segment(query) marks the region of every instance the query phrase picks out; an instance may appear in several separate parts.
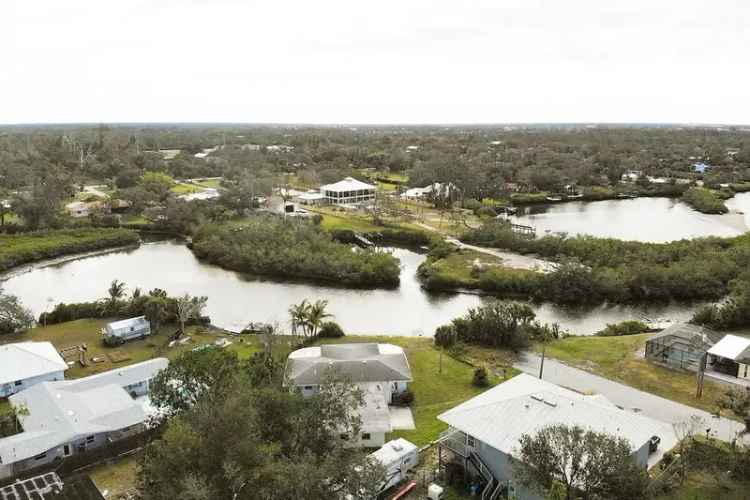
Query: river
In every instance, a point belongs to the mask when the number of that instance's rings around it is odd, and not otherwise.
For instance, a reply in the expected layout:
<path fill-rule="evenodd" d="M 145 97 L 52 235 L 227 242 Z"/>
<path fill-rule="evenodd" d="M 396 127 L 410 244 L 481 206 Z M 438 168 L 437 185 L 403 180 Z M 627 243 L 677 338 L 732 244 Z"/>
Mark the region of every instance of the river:
<path fill-rule="evenodd" d="M 572 235 L 585 234 L 600 237 L 608 237 L 626 240 L 661 243 L 681 239 L 708 236 L 736 236 L 748 230 L 750 209 L 750 193 L 741 193 L 726 202 L 731 213 L 723 215 L 709 215 L 700 213 L 676 199 L 664 198 L 643 198 L 589 202 L 570 202 L 523 207 L 512 222 L 536 227 L 538 237 L 553 232 Z"/>
<path fill-rule="evenodd" d="M 251 277 L 200 262 L 184 244 L 173 241 L 143 243 L 139 248 L 79 258 L 45 266 L 32 267 L 29 271 L 12 274 L 2 285 L 7 292 L 14 294 L 37 315 L 60 302 L 90 301 L 105 297 L 110 282 L 115 279 L 125 281 L 130 291 L 137 286 L 144 291 L 159 287 L 174 295 L 186 293 L 208 296 L 207 312 L 215 325 L 234 331 L 240 330 L 250 321 L 276 322 L 288 327 L 288 307 L 303 300 L 325 299 L 329 301 L 328 310 L 347 333 L 411 336 L 431 336 L 436 327 L 464 314 L 470 308 L 480 305 L 485 298 L 471 293 L 428 293 L 421 288 L 415 272 L 425 256 L 406 249 L 393 249 L 394 255 L 401 260 L 401 285 L 396 289 L 359 290 Z M 540 321 L 558 323 L 573 334 L 584 335 L 591 334 L 610 323 L 637 318 L 641 313 L 653 318 L 667 317 L 677 320 L 690 318 L 692 308 L 685 306 L 655 306 L 640 308 L 625 306 L 600 306 L 590 309 L 566 309 L 550 304 L 534 305 Z"/>

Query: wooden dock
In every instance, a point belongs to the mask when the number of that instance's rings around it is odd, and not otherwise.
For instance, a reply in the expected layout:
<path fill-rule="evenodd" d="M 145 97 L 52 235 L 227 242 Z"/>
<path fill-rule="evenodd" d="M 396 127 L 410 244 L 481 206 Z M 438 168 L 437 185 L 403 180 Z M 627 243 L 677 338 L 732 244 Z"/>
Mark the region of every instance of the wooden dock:
<path fill-rule="evenodd" d="M 536 236 L 536 229 L 532 226 L 511 223 L 510 225 L 513 232 L 525 235 L 532 236 Z"/>

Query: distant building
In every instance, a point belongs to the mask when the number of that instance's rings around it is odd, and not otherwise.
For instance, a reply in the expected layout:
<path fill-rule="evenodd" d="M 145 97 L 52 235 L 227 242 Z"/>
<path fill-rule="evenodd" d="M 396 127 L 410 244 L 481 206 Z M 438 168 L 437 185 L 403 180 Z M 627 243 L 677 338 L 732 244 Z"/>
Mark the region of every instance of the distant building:
<path fill-rule="evenodd" d="M 17 475 L 25 470 L 33 468 L 75 455 L 136 434 L 144 430 L 147 417 L 155 412 L 148 397 L 150 380 L 160 371 L 167 367 L 168 361 L 163 357 L 71 381 L 43 382 L 10 397 L 12 407 L 26 409 L 17 417 L 24 432 L 0 439 L 0 479 Z"/>
<path fill-rule="evenodd" d="M 189 193 L 178 196 L 179 199 L 186 201 L 205 200 L 209 200 L 219 198 L 220 194 L 218 190 L 214 188 L 205 188 L 200 191 L 192 193 Z"/>
<path fill-rule="evenodd" d="M 701 162 L 702 163 L 697 163 L 693 164 L 693 168 L 695 173 L 698 173 L 703 174 L 712 167 L 706 164 Z"/>
<path fill-rule="evenodd" d="M 48 342 L 21 342 L 0 346 L 0 398 L 4 398 L 33 386 L 41 382 L 64 380 L 64 373 L 69 367 L 52 344 Z"/>
<path fill-rule="evenodd" d="M 410 366 L 402 348 L 391 344 L 361 343 L 352 344 L 334 344 L 303 348 L 289 354 L 285 370 L 287 379 L 307 397 L 314 395 L 330 373 L 346 379 L 360 388 L 363 392 L 365 405 L 356 412 L 362 421 L 361 436 L 340 436 L 354 444 L 371 447 L 383 446 L 385 439 L 385 434 L 393 431 L 392 414 L 395 410 L 389 408 L 395 397 L 406 391 L 412 379 Z"/>
<path fill-rule="evenodd" d="M 72 217 L 78 218 L 81 217 L 88 217 L 90 214 L 99 212 L 102 213 L 109 213 L 110 209 L 109 204 L 104 201 L 85 202 L 79 201 L 69 203 L 65 207 L 66 213 Z"/>
<path fill-rule="evenodd" d="M 326 195 L 318 191 L 310 190 L 306 192 L 301 194 L 296 197 L 297 202 L 303 205 L 318 205 L 326 203 L 327 201 Z"/>
<path fill-rule="evenodd" d="M 344 205 L 366 204 L 372 202 L 375 198 L 376 186 L 360 181 L 351 177 L 348 177 L 343 180 L 333 184 L 321 186 L 320 190 L 325 196 L 329 204 Z"/>
<path fill-rule="evenodd" d="M 653 456 L 652 436 L 661 437 L 664 450 L 671 448 L 676 442 L 670 425 L 619 408 L 601 395 L 584 395 L 526 374 L 521 374 L 439 415 L 438 419 L 450 426 L 441 436 L 438 450 L 440 463 L 454 463 L 462 467 L 484 487 L 480 498 L 514 498 L 518 500 L 541 500 L 542 496 L 535 491 L 523 487 L 517 480 L 513 462 L 519 459 L 520 438 L 524 435 L 534 435 L 543 428 L 554 425 L 570 425 L 626 439 L 630 444 L 634 460 L 644 468 L 656 464 L 658 456 Z"/>
<path fill-rule="evenodd" d="M 106 342 L 110 344 L 119 344 L 130 340 L 142 338 L 150 335 L 151 331 L 150 322 L 143 316 L 132 318 L 109 323 L 102 330 L 102 334 Z"/>

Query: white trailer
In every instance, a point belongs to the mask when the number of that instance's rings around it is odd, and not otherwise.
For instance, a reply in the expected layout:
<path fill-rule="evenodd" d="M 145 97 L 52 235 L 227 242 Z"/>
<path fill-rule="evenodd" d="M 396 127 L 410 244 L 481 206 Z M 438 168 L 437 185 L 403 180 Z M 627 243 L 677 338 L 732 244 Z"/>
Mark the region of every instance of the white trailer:
<path fill-rule="evenodd" d="M 416 445 L 402 438 L 386 442 L 381 448 L 369 455 L 372 458 L 380 462 L 386 468 L 386 478 L 381 491 L 384 491 L 406 479 L 407 472 L 415 467 L 418 463 L 418 449 Z"/>

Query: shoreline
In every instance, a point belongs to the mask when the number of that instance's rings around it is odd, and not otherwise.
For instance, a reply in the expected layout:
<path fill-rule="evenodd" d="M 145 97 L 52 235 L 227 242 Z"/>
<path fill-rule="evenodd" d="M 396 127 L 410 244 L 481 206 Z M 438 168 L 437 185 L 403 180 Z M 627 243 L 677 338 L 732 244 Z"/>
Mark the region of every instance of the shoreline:
<path fill-rule="evenodd" d="M 5 281 L 32 271 L 72 261 L 126 250 L 139 248 L 143 243 L 140 242 L 135 244 L 127 245 L 95 250 L 79 253 L 73 253 L 53 258 L 40 260 L 30 263 L 20 265 L 9 269 L 0 273 L 0 285 Z"/>

